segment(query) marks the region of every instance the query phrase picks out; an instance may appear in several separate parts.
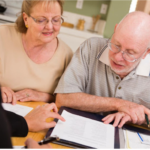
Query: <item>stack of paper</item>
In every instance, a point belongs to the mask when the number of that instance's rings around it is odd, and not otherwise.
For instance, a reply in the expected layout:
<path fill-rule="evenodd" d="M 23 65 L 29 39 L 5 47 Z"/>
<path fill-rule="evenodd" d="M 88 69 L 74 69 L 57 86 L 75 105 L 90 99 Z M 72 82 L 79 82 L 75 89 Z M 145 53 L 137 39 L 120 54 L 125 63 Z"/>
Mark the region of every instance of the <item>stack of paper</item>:
<path fill-rule="evenodd" d="M 150 142 L 150 136 L 146 135 L 140 133 L 140 134 L 142 137 L 144 141 L 148 141 L 146 142 L 149 143 L 149 144 L 147 144 L 142 143 L 137 133 L 138 132 L 133 132 L 128 130 L 124 130 L 124 134 L 126 142 L 126 148 L 138 149 L 149 148 L 150 148 Z"/>
<path fill-rule="evenodd" d="M 62 114 L 66 121 L 64 122 L 63 123 L 60 119 L 52 132 L 51 136 L 57 135 L 59 138 L 65 140 L 70 141 L 84 145 L 95 148 L 114 148 L 114 144 L 115 128 L 111 125 L 109 124 L 107 125 L 101 122 L 90 119 L 76 115 L 70 113 L 64 110 Z"/>
<path fill-rule="evenodd" d="M 24 117 L 25 116 L 34 108 L 31 107 L 23 106 L 18 104 L 14 105 L 13 105 L 9 103 L 2 103 L 2 106 L 5 110 L 13 112 L 19 115 Z"/>

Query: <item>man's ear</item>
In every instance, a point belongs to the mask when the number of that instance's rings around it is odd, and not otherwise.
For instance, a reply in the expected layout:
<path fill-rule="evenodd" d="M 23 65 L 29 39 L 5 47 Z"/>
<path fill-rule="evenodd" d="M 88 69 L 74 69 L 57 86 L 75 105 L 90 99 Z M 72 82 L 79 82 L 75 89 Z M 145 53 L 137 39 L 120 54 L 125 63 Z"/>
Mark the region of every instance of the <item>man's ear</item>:
<path fill-rule="evenodd" d="M 142 58 L 143 59 L 148 55 L 146 54 L 150 54 L 150 49 L 149 47 L 147 51 Z"/>
<path fill-rule="evenodd" d="M 116 31 L 118 24 L 116 24 L 114 29 L 114 33 Z"/>

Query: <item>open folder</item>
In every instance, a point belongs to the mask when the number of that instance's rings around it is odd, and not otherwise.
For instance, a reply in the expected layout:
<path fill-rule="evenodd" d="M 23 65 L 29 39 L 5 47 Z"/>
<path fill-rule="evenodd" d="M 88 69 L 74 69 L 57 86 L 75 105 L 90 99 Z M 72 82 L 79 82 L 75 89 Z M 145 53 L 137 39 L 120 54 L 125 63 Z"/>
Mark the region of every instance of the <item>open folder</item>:
<path fill-rule="evenodd" d="M 50 129 L 49 130 L 46 135 L 46 137 L 57 135 L 60 139 L 61 140 L 53 143 L 56 143 L 62 145 L 71 147 L 76 148 L 120 148 L 121 146 L 120 138 L 124 138 L 123 134 L 119 134 L 121 133 L 119 128 L 115 128 L 111 125 L 110 124 L 106 125 L 107 124 L 102 123 L 101 119 L 104 117 L 98 114 L 81 111 L 65 107 L 61 107 L 59 111 L 59 114 L 63 116 L 66 120 L 66 122 L 58 121 L 57 119 L 55 120 L 57 123 L 55 127 Z"/>

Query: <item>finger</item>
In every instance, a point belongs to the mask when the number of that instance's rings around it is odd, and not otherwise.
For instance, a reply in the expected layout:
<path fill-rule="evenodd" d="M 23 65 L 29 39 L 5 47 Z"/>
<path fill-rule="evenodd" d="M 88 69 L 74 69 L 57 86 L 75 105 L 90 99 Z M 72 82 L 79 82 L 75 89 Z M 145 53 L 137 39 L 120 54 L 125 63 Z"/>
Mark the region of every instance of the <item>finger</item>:
<path fill-rule="evenodd" d="M 36 109 L 40 107 L 40 106 L 39 104 L 36 108 Z"/>
<path fill-rule="evenodd" d="M 107 120 L 104 121 L 105 124 L 108 124 L 114 120 L 115 116 L 115 114 L 112 114 L 108 116 Z"/>
<path fill-rule="evenodd" d="M 138 119 L 137 124 L 140 125 L 145 122 L 145 115 L 143 110 L 136 112 L 137 116 Z"/>
<path fill-rule="evenodd" d="M 118 126 L 118 125 L 120 121 L 124 115 L 125 114 L 119 113 L 118 113 L 115 118 L 115 120 L 113 124 L 114 127 Z"/>
<path fill-rule="evenodd" d="M 131 121 L 131 120 L 130 116 L 127 116 L 127 115 L 123 117 L 119 125 L 118 126 L 120 129 L 126 122 Z"/>
<path fill-rule="evenodd" d="M 26 93 L 22 92 L 18 93 L 19 94 L 15 93 L 17 100 L 20 100 L 28 97 Z"/>
<path fill-rule="evenodd" d="M 15 94 L 13 94 L 13 97 L 12 104 L 15 105 L 17 100 Z"/>
<path fill-rule="evenodd" d="M 55 104 L 54 103 L 50 103 L 52 104 L 45 105 L 45 109 L 49 110 L 49 111 L 53 110 L 56 114 L 58 111 L 58 110 Z"/>
<path fill-rule="evenodd" d="M 9 92 L 7 92 L 6 96 L 7 94 L 7 102 L 10 103 L 12 102 L 12 97 L 13 97 L 11 93 Z"/>
<path fill-rule="evenodd" d="M 50 144 L 48 143 L 49 144 L 45 144 L 39 147 L 41 148 L 44 149 L 42 148 L 47 148 L 51 149 L 52 148 Z"/>
<path fill-rule="evenodd" d="M 55 103 L 52 103 L 46 106 L 49 107 L 50 110 L 52 110 L 57 113 L 58 112 L 57 105 L 56 107 Z"/>
<path fill-rule="evenodd" d="M 7 101 L 7 97 L 6 93 L 2 92 L 2 100 L 5 104 Z"/>
<path fill-rule="evenodd" d="M 11 95 L 10 94 L 11 97 L 11 101 L 13 105 L 13 101 L 15 105 L 16 101 L 16 97 L 15 94 L 13 90 L 9 89 L 9 91 Z"/>
<path fill-rule="evenodd" d="M 21 102 L 31 101 L 31 97 L 25 97 L 27 98 L 20 99 L 20 103 Z"/>
<path fill-rule="evenodd" d="M 41 146 L 35 141 L 33 139 L 29 138 L 28 138 L 25 143 L 25 145 L 29 148 L 38 148 L 42 149 L 47 148 L 52 148 L 50 144 L 45 144 Z"/>
<path fill-rule="evenodd" d="M 26 98 L 26 96 L 20 95 L 18 96 L 16 96 L 18 102 L 19 101 L 22 99 Z"/>
<path fill-rule="evenodd" d="M 149 109 L 145 107 L 144 109 L 144 113 L 147 114 L 149 119 L 150 119 L 150 109 Z"/>
<path fill-rule="evenodd" d="M 131 119 L 132 119 L 132 123 L 136 124 L 138 119 L 135 113 L 134 112 L 131 114 L 127 114 L 130 115 Z"/>
<path fill-rule="evenodd" d="M 57 124 L 55 123 L 57 122 L 53 121 L 48 123 L 46 121 L 45 124 L 45 128 L 51 128 L 55 126 Z"/>
<path fill-rule="evenodd" d="M 57 113 L 53 112 L 49 112 L 51 113 L 48 113 L 48 117 L 55 118 L 56 118 L 64 122 L 66 120 L 64 118 Z"/>
<path fill-rule="evenodd" d="M 39 144 L 37 142 L 30 138 L 29 138 L 25 141 L 25 145 L 29 148 L 39 148 Z"/>
<path fill-rule="evenodd" d="M 108 119 L 110 115 L 108 115 L 101 120 L 103 121 L 107 120 L 107 117 Z"/>

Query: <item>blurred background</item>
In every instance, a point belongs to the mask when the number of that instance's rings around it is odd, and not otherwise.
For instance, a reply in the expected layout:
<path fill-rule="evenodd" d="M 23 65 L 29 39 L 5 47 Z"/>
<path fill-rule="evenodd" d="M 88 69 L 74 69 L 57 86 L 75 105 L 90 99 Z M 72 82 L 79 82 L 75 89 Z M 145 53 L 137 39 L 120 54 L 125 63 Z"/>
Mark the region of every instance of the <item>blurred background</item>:
<path fill-rule="evenodd" d="M 82 42 L 91 37 L 110 38 L 113 33 L 115 25 L 120 22 L 123 17 L 128 13 L 137 10 L 145 12 L 149 14 L 150 14 L 150 0 L 64 0 L 64 10 L 63 17 L 65 21 L 62 25 L 59 36 L 61 38 L 75 51 L 79 46 Z M 0 6 L 3 6 L 7 8 L 3 14 L 1 11 L 0 18 L 0 24 L 6 23 L 15 22 L 16 18 L 16 16 L 19 12 L 22 4 L 22 0 L 0 0 Z"/>

